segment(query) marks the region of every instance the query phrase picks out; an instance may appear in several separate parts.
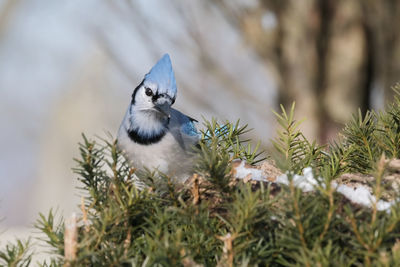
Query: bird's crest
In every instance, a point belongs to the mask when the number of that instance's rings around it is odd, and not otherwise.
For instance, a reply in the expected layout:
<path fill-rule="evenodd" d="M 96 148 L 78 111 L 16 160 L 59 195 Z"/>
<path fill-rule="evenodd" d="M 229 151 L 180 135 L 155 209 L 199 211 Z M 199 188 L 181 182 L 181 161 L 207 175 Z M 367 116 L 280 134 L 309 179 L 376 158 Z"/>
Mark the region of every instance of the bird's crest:
<path fill-rule="evenodd" d="M 168 54 L 165 54 L 152 68 L 149 73 L 145 75 L 144 85 L 157 90 L 157 93 L 162 94 L 167 93 L 171 98 L 175 98 L 177 91 L 176 82 L 170 58 Z"/>

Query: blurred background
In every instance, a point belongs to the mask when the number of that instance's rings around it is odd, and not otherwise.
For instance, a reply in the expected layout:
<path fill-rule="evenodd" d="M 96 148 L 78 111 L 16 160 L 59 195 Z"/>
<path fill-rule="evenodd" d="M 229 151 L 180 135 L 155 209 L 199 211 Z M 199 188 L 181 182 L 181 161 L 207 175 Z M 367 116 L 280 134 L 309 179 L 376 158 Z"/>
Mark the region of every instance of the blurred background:
<path fill-rule="evenodd" d="M 143 0 L 139 1 L 81 0 L 56 1 L 48 0 L 0 0 L 0 148 L 0 232 L 0 240 L 32 233 L 31 227 L 40 212 L 47 213 L 51 207 L 68 216 L 79 202 L 75 188 L 76 178 L 72 171 L 82 131 L 89 137 L 115 135 L 129 102 L 132 91 L 159 58 L 166 52 L 171 56 L 178 86 L 176 108 L 197 119 L 216 117 L 222 120 L 227 119 L 251 125 L 253 140 L 261 140 L 264 147 L 268 146 L 276 128 L 271 109 L 278 109 L 280 102 L 287 107 L 296 100 L 296 117 L 306 119 L 302 126 L 306 136 L 323 144 L 334 138 L 343 125 L 359 107 L 364 112 L 369 108 L 381 109 L 393 96 L 390 87 L 400 80 L 400 0 L 235 0 L 183 1 Z"/>

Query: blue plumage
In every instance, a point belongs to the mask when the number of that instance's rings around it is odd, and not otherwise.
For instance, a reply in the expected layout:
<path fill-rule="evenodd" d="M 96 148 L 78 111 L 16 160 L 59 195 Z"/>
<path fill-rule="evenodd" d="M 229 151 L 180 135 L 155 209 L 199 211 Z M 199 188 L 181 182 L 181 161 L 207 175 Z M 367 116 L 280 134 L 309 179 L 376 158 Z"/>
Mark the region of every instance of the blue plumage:
<path fill-rule="evenodd" d="M 196 128 L 192 119 L 181 125 L 182 132 L 183 132 L 188 135 L 193 136 L 198 136 L 199 134 L 199 133 Z"/>
<path fill-rule="evenodd" d="M 194 156 L 191 152 L 194 145 L 198 143 L 200 136 L 194 124 L 195 120 L 172 108 L 177 92 L 176 82 L 169 55 L 165 54 L 153 67 L 148 74 L 145 75 L 144 79 L 135 89 L 132 95 L 132 99 L 121 125 L 118 134 L 118 143 L 119 147 L 133 166 L 138 169 L 150 168 L 158 170 L 181 182 L 185 181 L 190 175 L 192 171 Z"/>
<path fill-rule="evenodd" d="M 177 92 L 177 88 L 174 73 L 169 55 L 165 54 L 153 67 L 148 74 L 145 75 L 144 82 L 145 86 L 153 87 L 157 88 L 157 92 L 161 94 L 165 93 L 169 95 L 174 98 L 175 98 Z"/>

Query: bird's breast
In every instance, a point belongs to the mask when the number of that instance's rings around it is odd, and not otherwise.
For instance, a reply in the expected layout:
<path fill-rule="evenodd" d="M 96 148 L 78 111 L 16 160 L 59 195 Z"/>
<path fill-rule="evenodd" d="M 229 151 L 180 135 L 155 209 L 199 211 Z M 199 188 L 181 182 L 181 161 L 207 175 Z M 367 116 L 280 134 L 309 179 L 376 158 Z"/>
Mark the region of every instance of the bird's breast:
<path fill-rule="evenodd" d="M 163 138 L 157 143 L 146 145 L 132 142 L 125 130 L 125 134 L 120 132 L 118 138 L 118 145 L 133 167 L 140 169 L 148 168 L 151 170 L 155 169 L 176 179 L 181 181 L 187 179 L 193 166 L 193 156 L 188 153 L 184 149 L 174 137 L 171 132 L 167 132 Z"/>

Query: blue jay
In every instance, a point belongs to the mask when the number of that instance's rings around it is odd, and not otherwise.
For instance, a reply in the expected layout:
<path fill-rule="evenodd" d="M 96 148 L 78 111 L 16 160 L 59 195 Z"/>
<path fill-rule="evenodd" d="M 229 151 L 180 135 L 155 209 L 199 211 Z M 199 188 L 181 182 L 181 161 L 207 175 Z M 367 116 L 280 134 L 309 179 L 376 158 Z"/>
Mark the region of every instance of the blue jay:
<path fill-rule="evenodd" d="M 130 162 L 133 167 L 142 170 L 146 167 L 151 170 L 155 169 L 177 180 L 175 182 L 184 182 L 191 174 L 193 166 L 194 155 L 191 151 L 193 147 L 199 140 L 200 136 L 194 124 L 195 120 L 172 108 L 176 98 L 177 92 L 176 82 L 169 55 L 165 54 L 152 68 L 145 76 L 142 82 L 134 89 L 131 101 L 118 132 L 118 144 L 119 148 Z"/>

